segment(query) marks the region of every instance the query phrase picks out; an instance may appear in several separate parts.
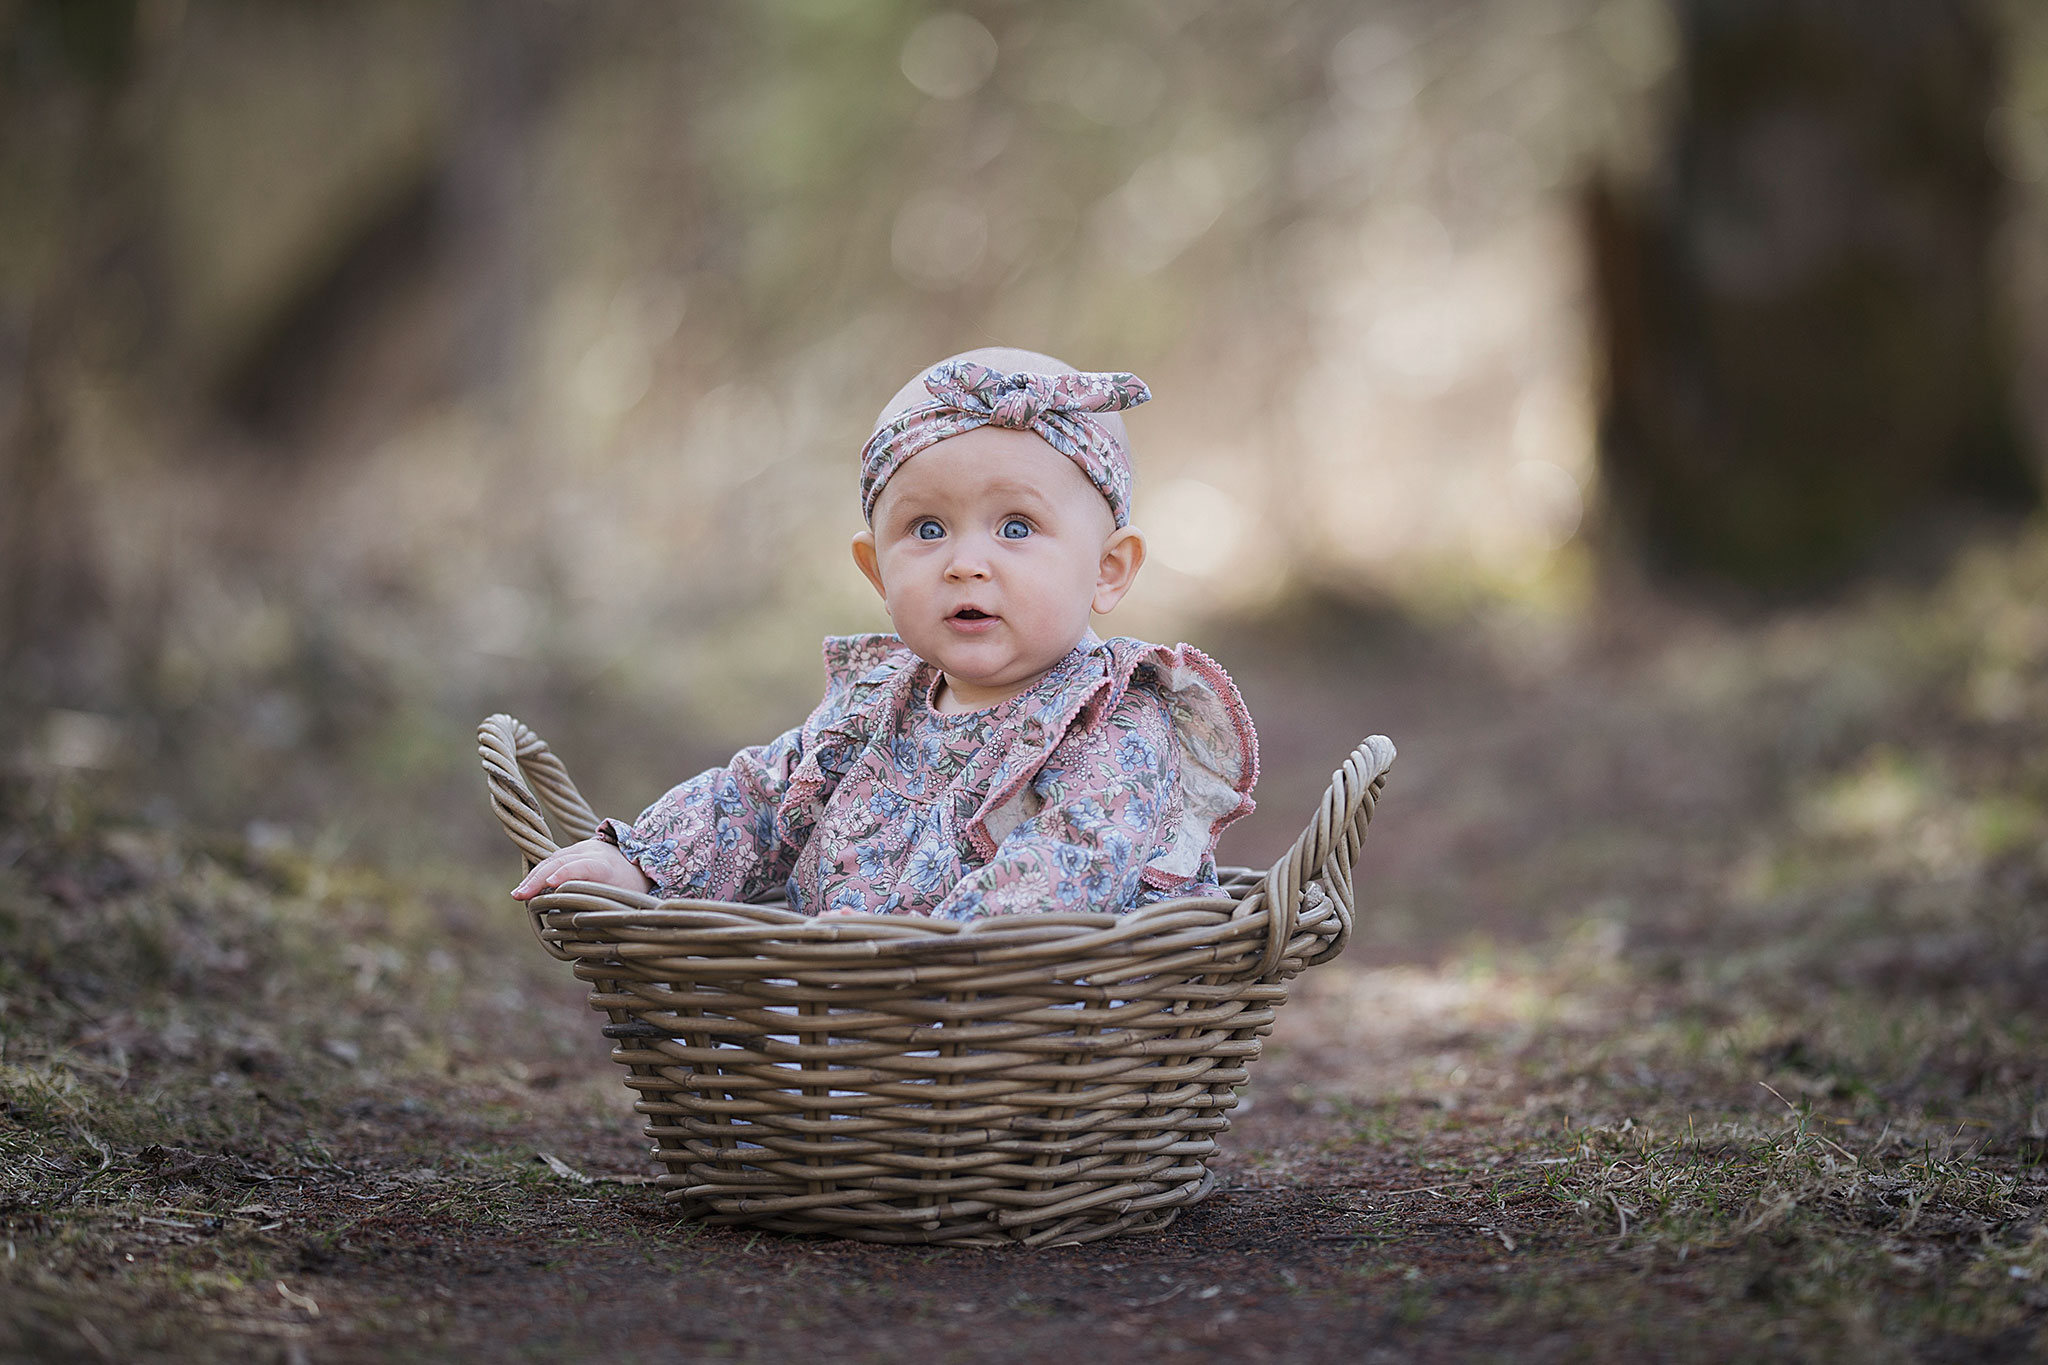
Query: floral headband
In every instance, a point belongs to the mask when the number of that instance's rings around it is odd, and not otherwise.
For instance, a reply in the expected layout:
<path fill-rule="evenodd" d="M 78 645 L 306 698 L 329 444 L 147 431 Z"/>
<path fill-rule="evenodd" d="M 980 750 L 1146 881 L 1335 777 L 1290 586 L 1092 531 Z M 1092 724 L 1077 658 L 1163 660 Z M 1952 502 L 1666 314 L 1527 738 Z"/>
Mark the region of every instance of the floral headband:
<path fill-rule="evenodd" d="M 1118 528 L 1128 525 L 1132 478 L 1127 451 L 1109 430 L 1086 414 L 1125 410 L 1150 400 L 1149 388 L 1133 374 L 1118 372 L 1052 374 L 998 371 L 970 361 L 947 361 L 931 368 L 923 382 L 933 398 L 889 420 L 876 430 L 862 452 L 861 494 L 863 515 L 872 524 L 873 510 L 884 485 L 909 458 L 947 438 L 987 425 L 1032 431 L 1076 464 L 1109 503 Z"/>

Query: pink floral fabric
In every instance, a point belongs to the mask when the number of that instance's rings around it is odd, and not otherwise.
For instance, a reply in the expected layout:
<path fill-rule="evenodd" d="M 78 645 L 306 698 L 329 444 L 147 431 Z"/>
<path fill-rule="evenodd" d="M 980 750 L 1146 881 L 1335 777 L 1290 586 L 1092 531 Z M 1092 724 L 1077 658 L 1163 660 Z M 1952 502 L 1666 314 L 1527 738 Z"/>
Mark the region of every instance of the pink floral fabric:
<path fill-rule="evenodd" d="M 828 694 L 802 726 L 669 790 L 631 824 L 609 819 L 601 828 L 668 896 L 746 901 L 786 896 L 793 910 L 921 914 L 955 919 L 1054 910 L 1121 911 L 1159 899 L 1216 893 L 1214 850 L 1219 831 L 1251 810 L 1258 756 L 1250 718 L 1226 673 L 1199 650 L 1089 637 L 1035 686 L 993 709 L 949 716 L 930 705 L 938 674 L 892 636 L 855 636 L 826 641 Z"/>
<path fill-rule="evenodd" d="M 877 429 L 862 452 L 861 502 L 864 516 L 872 523 L 874 506 L 887 480 L 912 456 L 944 439 L 987 425 L 1030 430 L 1077 464 L 1110 504 L 1118 528 L 1128 525 L 1132 480 L 1128 455 L 1113 434 L 1086 414 L 1125 410 L 1150 400 L 1150 389 L 1134 375 L 1122 372 L 1052 374 L 999 371 L 970 361 L 947 361 L 933 367 L 924 380 L 932 399 L 897 416 Z"/>

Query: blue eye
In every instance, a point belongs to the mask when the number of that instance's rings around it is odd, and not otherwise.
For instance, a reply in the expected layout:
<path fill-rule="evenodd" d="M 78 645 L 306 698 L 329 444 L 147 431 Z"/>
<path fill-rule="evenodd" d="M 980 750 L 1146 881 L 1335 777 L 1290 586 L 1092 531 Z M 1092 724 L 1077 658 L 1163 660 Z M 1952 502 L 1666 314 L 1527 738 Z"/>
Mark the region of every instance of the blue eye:
<path fill-rule="evenodd" d="M 912 533 L 915 538 L 928 541 L 942 538 L 945 533 L 942 525 L 934 519 L 926 518 L 915 523 L 912 528 Z"/>
<path fill-rule="evenodd" d="M 1031 526 L 1022 517 L 1011 517 L 1004 520 L 999 527 L 999 535 L 1006 539 L 1022 539 L 1031 535 Z"/>

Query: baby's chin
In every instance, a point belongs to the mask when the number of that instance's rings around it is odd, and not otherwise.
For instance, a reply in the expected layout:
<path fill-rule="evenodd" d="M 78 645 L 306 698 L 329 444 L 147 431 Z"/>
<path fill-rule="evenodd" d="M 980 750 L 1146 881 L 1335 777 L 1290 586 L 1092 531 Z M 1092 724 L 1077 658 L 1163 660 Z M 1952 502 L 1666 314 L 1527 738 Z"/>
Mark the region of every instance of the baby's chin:
<path fill-rule="evenodd" d="M 1003 699 L 1033 687 L 1055 671 L 1073 653 L 1073 646 L 1050 659 L 1039 658 L 1002 668 L 980 669 L 974 667 L 974 660 L 957 657 L 937 665 L 954 691 L 1001 695 Z"/>

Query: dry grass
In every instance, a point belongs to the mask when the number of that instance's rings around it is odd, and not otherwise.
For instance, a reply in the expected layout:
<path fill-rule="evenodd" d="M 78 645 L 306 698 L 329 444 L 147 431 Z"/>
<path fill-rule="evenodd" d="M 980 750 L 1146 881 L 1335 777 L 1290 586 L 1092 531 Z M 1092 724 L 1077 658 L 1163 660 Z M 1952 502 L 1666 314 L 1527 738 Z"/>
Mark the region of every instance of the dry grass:
<path fill-rule="evenodd" d="M 273 844 L 210 840 L 100 820 L 82 791 L 9 787 L 0 883 L 0 1236 L 0 1355 L 71 1359 L 83 1348 L 110 1358 L 245 1358 L 251 1339 L 287 1344 L 311 1336 L 315 1301 L 290 1287 L 337 1239 L 400 1206 L 454 1226 L 552 1214 L 560 1182 L 532 1162 L 533 1097 L 615 1124 L 619 1107 L 594 1074 L 563 1087 L 553 1065 L 573 1048 L 574 997 L 538 984 L 547 974 L 520 952 L 518 920 L 486 921 L 484 886 L 435 890 Z M 492 1143 L 492 1132 L 525 1125 L 520 1140 Z M 507 1035 L 524 1038 L 512 1055 L 495 1044 Z"/>

